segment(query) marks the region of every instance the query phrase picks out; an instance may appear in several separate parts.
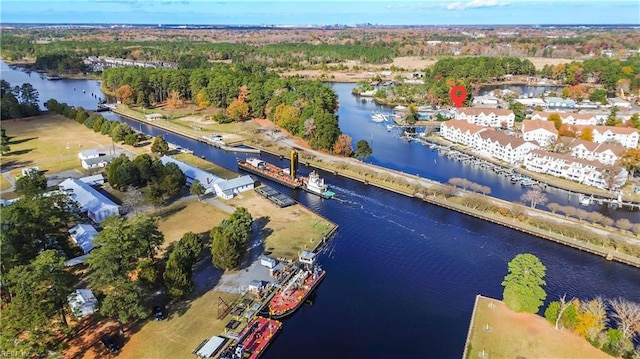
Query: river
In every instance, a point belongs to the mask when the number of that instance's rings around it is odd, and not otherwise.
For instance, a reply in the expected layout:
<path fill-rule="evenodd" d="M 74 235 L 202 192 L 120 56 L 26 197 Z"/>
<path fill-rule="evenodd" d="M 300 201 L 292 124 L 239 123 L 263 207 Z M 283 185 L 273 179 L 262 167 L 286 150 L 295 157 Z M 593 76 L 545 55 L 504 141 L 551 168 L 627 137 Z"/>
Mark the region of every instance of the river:
<path fill-rule="evenodd" d="M 307 193 L 274 186 L 339 225 L 339 230 L 318 259 L 329 273 L 318 289 L 313 305 L 304 307 L 284 324 L 282 331 L 263 357 L 268 358 L 461 358 L 475 295 L 480 294 L 501 299 L 502 291 L 501 282 L 507 271 L 507 262 L 519 253 L 534 253 L 547 267 L 547 302 L 565 294 L 585 299 L 599 295 L 608 298 L 623 297 L 640 303 L 640 272 L 636 269 L 496 225 L 488 223 L 409 198 L 328 174 L 323 174 L 337 194 L 336 200 L 324 200 Z M 333 86 L 340 96 L 340 123 L 343 131 L 358 139 L 373 139 L 373 162 L 413 173 L 431 173 L 438 178 L 461 177 L 468 170 L 472 181 L 491 183 L 492 191 L 509 193 L 511 185 L 454 162 L 450 163 L 420 145 L 400 142 L 381 125 L 369 121 L 373 104 L 363 104 L 344 94 L 353 85 L 337 84 Z M 62 102 L 93 108 L 94 104 L 72 93 L 74 87 L 79 88 L 81 82 L 43 81 L 31 81 L 43 98 L 54 95 Z M 201 156 L 235 170 L 235 155 L 168 134 L 168 140 L 192 149 Z M 165 132 L 132 122 L 133 127 L 152 134 Z M 3 66 L 2 77 L 15 85 L 20 81 L 10 81 Z M 98 88 L 97 82 L 87 81 L 85 85 Z M 43 82 L 56 89 L 44 91 Z M 277 162 L 277 158 L 266 155 L 267 160 Z M 438 165 L 431 166 L 435 157 Z"/>

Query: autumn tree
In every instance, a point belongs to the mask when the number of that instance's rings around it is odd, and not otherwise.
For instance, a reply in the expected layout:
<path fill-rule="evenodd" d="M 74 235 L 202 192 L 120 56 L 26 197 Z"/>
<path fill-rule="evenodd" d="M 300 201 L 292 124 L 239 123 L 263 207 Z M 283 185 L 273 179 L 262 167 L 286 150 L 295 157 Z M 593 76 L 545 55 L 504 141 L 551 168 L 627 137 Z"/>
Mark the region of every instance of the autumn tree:
<path fill-rule="evenodd" d="M 177 109 L 185 107 L 185 104 L 181 97 L 180 93 L 176 90 L 172 90 L 169 95 L 169 97 L 167 100 L 167 105 L 168 107 L 173 109 Z"/>
<path fill-rule="evenodd" d="M 548 116 L 548 121 L 553 122 L 555 127 L 555 128 L 559 130 L 563 123 L 561 118 L 559 114 L 557 113 L 553 113 Z"/>
<path fill-rule="evenodd" d="M 627 170 L 630 178 L 634 178 L 633 177 L 636 171 L 640 169 L 640 149 L 634 148 L 625 150 L 618 159 L 617 164 L 621 166 Z"/>
<path fill-rule="evenodd" d="M 603 299 L 599 297 L 597 297 L 589 301 L 585 301 L 580 303 L 577 313 L 577 322 L 574 330 L 576 333 L 593 342 L 601 331 L 605 330 L 605 325 L 607 321 L 607 313 L 605 303 Z"/>
<path fill-rule="evenodd" d="M 537 204 L 545 204 L 547 201 L 547 197 L 541 190 L 537 189 L 533 189 L 526 192 L 522 195 L 520 199 L 524 202 L 529 202 L 531 207 L 531 208 L 535 208 Z"/>
<path fill-rule="evenodd" d="M 204 109 L 210 106 L 211 102 L 205 90 L 203 89 L 196 94 L 196 103 L 199 109 Z"/>
<path fill-rule="evenodd" d="M 547 284 L 544 280 L 546 268 L 536 256 L 528 253 L 518 255 L 508 263 L 508 273 L 501 284 L 504 288 L 503 295 L 503 299 L 507 307 L 517 312 L 521 312 L 536 313 L 546 298 L 546 293 L 542 287 Z"/>
<path fill-rule="evenodd" d="M 293 133 L 298 133 L 298 122 L 300 117 L 300 113 L 299 109 L 295 106 L 288 105 L 284 104 L 281 104 L 276 107 L 273 117 L 277 125 L 288 130 Z"/>
<path fill-rule="evenodd" d="M 229 105 L 226 110 L 226 115 L 234 121 L 243 121 L 248 117 L 249 113 L 249 107 L 247 103 L 242 99 L 236 97 Z"/>
<path fill-rule="evenodd" d="M 591 142 L 593 142 L 593 128 L 589 127 L 585 127 L 580 133 L 580 139 L 583 140 Z"/>
<path fill-rule="evenodd" d="M 626 178 L 626 173 L 622 167 L 616 165 L 612 165 L 608 164 L 610 165 L 605 165 L 600 169 L 600 173 L 604 182 L 606 189 L 612 190 L 620 187 L 625 184 Z"/>
<path fill-rule="evenodd" d="M 352 140 L 350 136 L 345 134 L 341 134 L 338 138 L 334 145 L 333 149 L 333 153 L 340 156 L 349 157 L 354 152 L 351 146 Z"/>
<path fill-rule="evenodd" d="M 133 96 L 133 90 L 131 86 L 127 84 L 121 86 L 116 89 L 115 94 L 116 98 L 123 103 L 129 105 Z"/>

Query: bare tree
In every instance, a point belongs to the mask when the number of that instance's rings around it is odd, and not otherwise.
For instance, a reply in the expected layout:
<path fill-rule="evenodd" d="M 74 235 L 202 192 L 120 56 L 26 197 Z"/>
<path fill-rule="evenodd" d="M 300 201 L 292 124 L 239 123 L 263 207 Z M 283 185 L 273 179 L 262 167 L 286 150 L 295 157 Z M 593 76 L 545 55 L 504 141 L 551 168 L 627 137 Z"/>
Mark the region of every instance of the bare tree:
<path fill-rule="evenodd" d="M 590 211 L 587 215 L 587 220 L 588 220 L 593 224 L 599 223 L 604 217 L 605 216 L 600 213 L 595 211 L 591 212 Z"/>
<path fill-rule="evenodd" d="M 491 192 L 491 188 L 488 186 L 480 186 L 479 190 L 482 194 L 487 195 L 489 195 Z"/>
<path fill-rule="evenodd" d="M 611 218 L 606 216 L 603 216 L 599 223 L 602 224 L 603 227 L 612 227 L 615 221 Z"/>
<path fill-rule="evenodd" d="M 640 223 L 637 223 L 633 225 L 632 229 L 633 233 L 637 236 L 640 236 Z"/>
<path fill-rule="evenodd" d="M 601 168 L 600 173 L 607 189 L 612 190 L 621 187 L 626 181 L 627 177 L 626 172 L 621 166 L 613 165 L 606 165 Z"/>
<path fill-rule="evenodd" d="M 580 222 L 584 219 L 588 217 L 589 213 L 589 212 L 583 209 L 576 209 L 575 215 L 579 220 Z"/>
<path fill-rule="evenodd" d="M 512 203 L 512 204 L 509 209 L 509 211 L 514 221 L 517 219 L 526 212 L 526 211 L 525 207 L 520 204 L 516 203 Z"/>
<path fill-rule="evenodd" d="M 640 333 L 640 305 L 637 303 L 629 301 L 623 298 L 616 298 L 608 301 L 613 311 L 611 316 L 617 324 L 618 327 L 626 338 L 631 339 Z"/>
<path fill-rule="evenodd" d="M 629 220 L 625 218 L 620 218 L 622 219 L 618 219 L 615 223 L 616 227 L 622 230 L 623 231 L 629 231 L 633 226 L 633 225 Z"/>
<path fill-rule="evenodd" d="M 577 208 L 570 206 L 563 206 L 562 208 L 562 212 L 564 212 L 565 216 L 566 217 L 570 217 L 576 215 L 577 209 Z"/>
<path fill-rule="evenodd" d="M 547 202 L 547 197 L 541 190 L 537 189 L 533 189 L 526 192 L 521 196 L 521 200 L 525 202 L 530 202 L 530 204 L 531 208 L 535 208 L 538 203 L 543 204 Z"/>
<path fill-rule="evenodd" d="M 134 214 L 138 212 L 139 207 L 144 201 L 144 195 L 141 190 L 135 187 L 129 187 L 126 193 L 127 193 L 125 197 L 122 202 L 122 206 L 126 213 L 130 212 Z"/>
<path fill-rule="evenodd" d="M 571 301 L 566 301 L 566 294 L 563 294 L 559 299 L 559 306 L 558 315 L 555 322 L 555 329 L 557 330 L 561 329 L 559 327 L 560 321 L 564 312 L 572 303 Z"/>
<path fill-rule="evenodd" d="M 557 212 L 560 210 L 561 210 L 562 206 L 557 203 L 553 202 L 551 204 L 550 202 L 547 206 L 551 212 L 555 214 Z"/>

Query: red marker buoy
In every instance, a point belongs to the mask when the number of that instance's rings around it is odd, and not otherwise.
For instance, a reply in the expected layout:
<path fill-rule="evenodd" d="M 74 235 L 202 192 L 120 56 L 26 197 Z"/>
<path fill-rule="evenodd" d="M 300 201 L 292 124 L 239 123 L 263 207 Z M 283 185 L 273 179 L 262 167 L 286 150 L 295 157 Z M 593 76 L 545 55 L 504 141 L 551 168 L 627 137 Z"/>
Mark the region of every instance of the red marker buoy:
<path fill-rule="evenodd" d="M 450 91 L 450 96 L 456 107 L 461 107 L 467 96 L 467 94 L 466 90 L 463 86 L 459 85 L 458 86 L 454 86 Z"/>

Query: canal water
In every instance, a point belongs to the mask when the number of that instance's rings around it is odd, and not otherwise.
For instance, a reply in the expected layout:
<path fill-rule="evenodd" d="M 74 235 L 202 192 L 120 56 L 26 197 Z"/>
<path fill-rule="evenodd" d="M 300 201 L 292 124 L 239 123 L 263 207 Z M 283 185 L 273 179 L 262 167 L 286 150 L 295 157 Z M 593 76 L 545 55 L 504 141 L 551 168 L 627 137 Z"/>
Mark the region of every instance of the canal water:
<path fill-rule="evenodd" d="M 546 265 L 548 302 L 564 294 L 585 299 L 600 296 L 611 298 L 620 296 L 640 303 L 640 270 L 556 244 L 399 195 L 327 174 L 323 174 L 338 196 L 333 200 L 323 200 L 314 195 L 273 185 L 313 210 L 337 223 L 340 229 L 322 253 L 319 260 L 328 273 L 309 306 L 305 306 L 284 324 L 283 329 L 263 357 L 268 358 L 461 358 L 475 294 L 501 298 L 501 283 L 507 271 L 507 262 L 520 253 L 534 253 Z M 375 105 L 352 100 L 347 83 L 334 85 L 340 97 L 340 121 L 342 130 L 357 139 L 373 139 L 374 155 L 370 162 L 440 180 L 468 175 L 469 180 L 491 185 L 493 193 L 502 191 L 507 196 L 519 197 L 509 184 L 500 185 L 500 178 L 468 169 L 455 162 L 450 163 L 420 145 L 401 142 L 382 126 L 369 120 Z M 72 92 L 74 87 L 99 88 L 97 82 L 55 81 L 31 81 L 40 92 L 41 99 L 55 97 L 62 102 L 93 108 L 95 102 Z M 196 155 L 236 170 L 235 157 L 244 155 L 225 152 L 166 133 L 168 141 L 194 150 Z M 134 128 L 153 135 L 165 133 L 146 125 L 129 122 Z M 10 80 L 3 64 L 2 77 L 15 85 L 19 82 Z M 278 158 L 265 156 L 267 160 L 282 164 Z"/>

